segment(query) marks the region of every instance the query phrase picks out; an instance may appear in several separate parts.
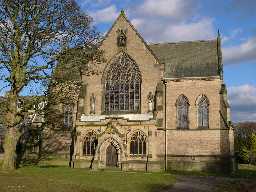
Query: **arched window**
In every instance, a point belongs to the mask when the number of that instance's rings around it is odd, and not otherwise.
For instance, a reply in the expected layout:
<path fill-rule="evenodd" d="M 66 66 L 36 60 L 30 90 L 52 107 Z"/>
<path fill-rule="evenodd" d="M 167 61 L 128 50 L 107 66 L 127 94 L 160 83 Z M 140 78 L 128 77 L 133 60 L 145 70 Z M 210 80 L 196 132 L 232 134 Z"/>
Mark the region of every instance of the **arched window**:
<path fill-rule="evenodd" d="M 135 133 L 134 133 L 131 138 L 130 145 L 130 154 L 133 155 L 146 155 L 146 135 L 143 133 L 139 131 Z"/>
<path fill-rule="evenodd" d="M 204 96 L 201 96 L 199 100 L 197 106 L 198 104 L 198 127 L 201 128 L 208 128 L 209 126 L 209 102 L 207 97 L 203 95 Z"/>
<path fill-rule="evenodd" d="M 105 74 L 105 113 L 118 113 L 122 112 L 125 113 L 129 112 L 134 113 L 138 113 L 140 109 L 140 97 L 141 75 L 138 66 L 134 60 L 126 53 L 122 53 L 114 59 Z"/>
<path fill-rule="evenodd" d="M 63 114 L 64 112 L 63 116 L 64 114 L 64 127 L 67 128 L 71 128 L 73 124 L 73 106 L 70 104 L 66 104 L 65 106 L 64 104 Z"/>
<path fill-rule="evenodd" d="M 183 96 L 185 95 L 180 95 L 177 100 L 176 102 L 177 118 L 177 128 L 180 129 L 188 129 L 189 127 L 189 120 L 188 115 L 189 107 L 189 103 L 187 97 Z"/>
<path fill-rule="evenodd" d="M 0 154 L 3 153 L 4 153 L 4 136 L 0 136 Z"/>
<path fill-rule="evenodd" d="M 86 156 L 93 156 L 95 154 L 96 148 L 98 144 L 98 140 L 96 134 L 93 132 L 89 132 L 86 136 L 84 141 L 83 150 L 83 155 Z"/>

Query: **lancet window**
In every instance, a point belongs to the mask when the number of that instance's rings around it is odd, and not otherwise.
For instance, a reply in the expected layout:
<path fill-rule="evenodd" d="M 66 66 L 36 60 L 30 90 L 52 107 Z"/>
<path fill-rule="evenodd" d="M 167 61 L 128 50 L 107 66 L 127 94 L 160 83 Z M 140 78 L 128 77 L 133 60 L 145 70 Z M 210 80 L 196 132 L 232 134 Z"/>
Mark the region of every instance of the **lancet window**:
<path fill-rule="evenodd" d="M 138 66 L 134 60 L 127 54 L 123 52 L 117 57 L 113 61 L 108 69 L 105 74 L 105 113 L 125 113 L 129 112 L 134 113 L 138 113 L 140 110 L 140 97 L 141 79 L 141 75 Z"/>
<path fill-rule="evenodd" d="M 4 137 L 2 136 L 0 136 L 0 154 L 3 153 L 4 153 Z"/>
<path fill-rule="evenodd" d="M 130 154 L 133 155 L 146 155 L 146 135 L 143 133 L 139 131 L 135 133 L 134 133 L 131 138 L 130 145 Z"/>
<path fill-rule="evenodd" d="M 68 104 L 64 105 L 64 107 L 63 111 L 65 112 L 63 112 L 64 114 L 63 113 L 64 119 L 64 127 L 67 128 L 71 128 L 73 124 L 73 105 L 69 104 Z"/>
<path fill-rule="evenodd" d="M 188 119 L 189 104 L 188 100 L 184 95 L 180 95 L 177 100 L 176 102 L 177 118 L 177 128 L 180 129 L 188 129 L 189 127 L 189 117 Z"/>
<path fill-rule="evenodd" d="M 201 128 L 208 128 L 209 126 L 209 102 L 207 97 L 203 95 L 204 96 L 201 96 L 198 102 L 198 127 Z"/>

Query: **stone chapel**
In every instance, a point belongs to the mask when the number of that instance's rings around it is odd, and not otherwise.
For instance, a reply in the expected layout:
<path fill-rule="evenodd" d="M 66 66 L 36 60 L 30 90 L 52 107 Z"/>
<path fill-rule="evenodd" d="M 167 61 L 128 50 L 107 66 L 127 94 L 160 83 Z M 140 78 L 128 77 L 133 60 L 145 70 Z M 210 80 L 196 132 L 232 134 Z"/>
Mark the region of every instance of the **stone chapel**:
<path fill-rule="evenodd" d="M 99 66 L 100 74 L 89 76 L 83 76 L 83 81 L 86 89 L 84 94 L 79 100 L 78 108 L 81 109 L 75 122 L 77 138 L 74 142 L 74 152 L 73 159 L 75 167 L 101 169 L 112 167 L 122 170 L 138 170 L 149 171 L 172 170 L 200 170 L 231 171 L 234 166 L 234 146 L 233 130 L 230 122 L 229 107 L 226 88 L 223 78 L 223 69 L 221 47 L 221 41 L 219 36 L 212 40 L 194 41 L 171 43 L 162 43 L 150 44 L 146 42 L 127 18 L 123 10 L 105 37 L 99 48 L 103 50 L 106 61 Z"/>

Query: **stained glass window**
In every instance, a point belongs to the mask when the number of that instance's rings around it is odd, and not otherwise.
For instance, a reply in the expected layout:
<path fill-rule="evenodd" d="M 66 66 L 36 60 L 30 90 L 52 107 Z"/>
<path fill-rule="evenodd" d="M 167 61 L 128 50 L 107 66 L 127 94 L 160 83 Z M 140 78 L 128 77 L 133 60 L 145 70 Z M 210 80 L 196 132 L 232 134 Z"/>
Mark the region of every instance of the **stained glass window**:
<path fill-rule="evenodd" d="M 118 113 L 122 112 L 126 113 L 129 112 L 134 113 L 138 113 L 140 109 L 140 97 L 141 79 L 141 75 L 137 64 L 129 55 L 125 53 L 121 53 L 120 55 L 113 60 L 105 74 L 105 113 Z"/>
<path fill-rule="evenodd" d="M 180 129 L 188 129 L 189 127 L 189 117 L 188 119 L 189 104 L 188 100 L 184 95 L 180 95 L 177 100 L 176 102 L 177 114 L 177 128 Z"/>
<path fill-rule="evenodd" d="M 146 155 L 146 138 L 145 134 L 139 131 L 139 132 L 134 133 L 131 138 L 130 145 L 130 154 L 133 155 Z"/>
<path fill-rule="evenodd" d="M 95 154 L 96 149 L 98 142 L 98 140 L 96 134 L 93 132 L 91 132 L 87 134 L 84 141 L 83 150 L 83 155 L 86 156 L 91 156 Z"/>
<path fill-rule="evenodd" d="M 201 96 L 199 101 L 198 104 L 198 127 L 201 128 L 208 128 L 209 126 L 209 102 L 206 96 L 202 95 L 204 96 Z"/>

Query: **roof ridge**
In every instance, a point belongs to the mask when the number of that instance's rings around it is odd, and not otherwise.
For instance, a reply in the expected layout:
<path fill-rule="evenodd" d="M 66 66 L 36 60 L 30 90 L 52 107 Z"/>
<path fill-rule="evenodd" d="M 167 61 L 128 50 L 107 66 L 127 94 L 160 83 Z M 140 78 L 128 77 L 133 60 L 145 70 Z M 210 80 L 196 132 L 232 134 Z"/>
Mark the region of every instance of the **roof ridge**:
<path fill-rule="evenodd" d="M 216 39 L 212 39 L 208 40 L 199 40 L 189 41 L 185 41 L 171 42 L 164 42 L 152 43 L 148 43 L 149 46 L 154 45 L 162 45 L 175 44 L 179 44 L 190 43 L 205 42 L 214 42 L 218 40 Z"/>

